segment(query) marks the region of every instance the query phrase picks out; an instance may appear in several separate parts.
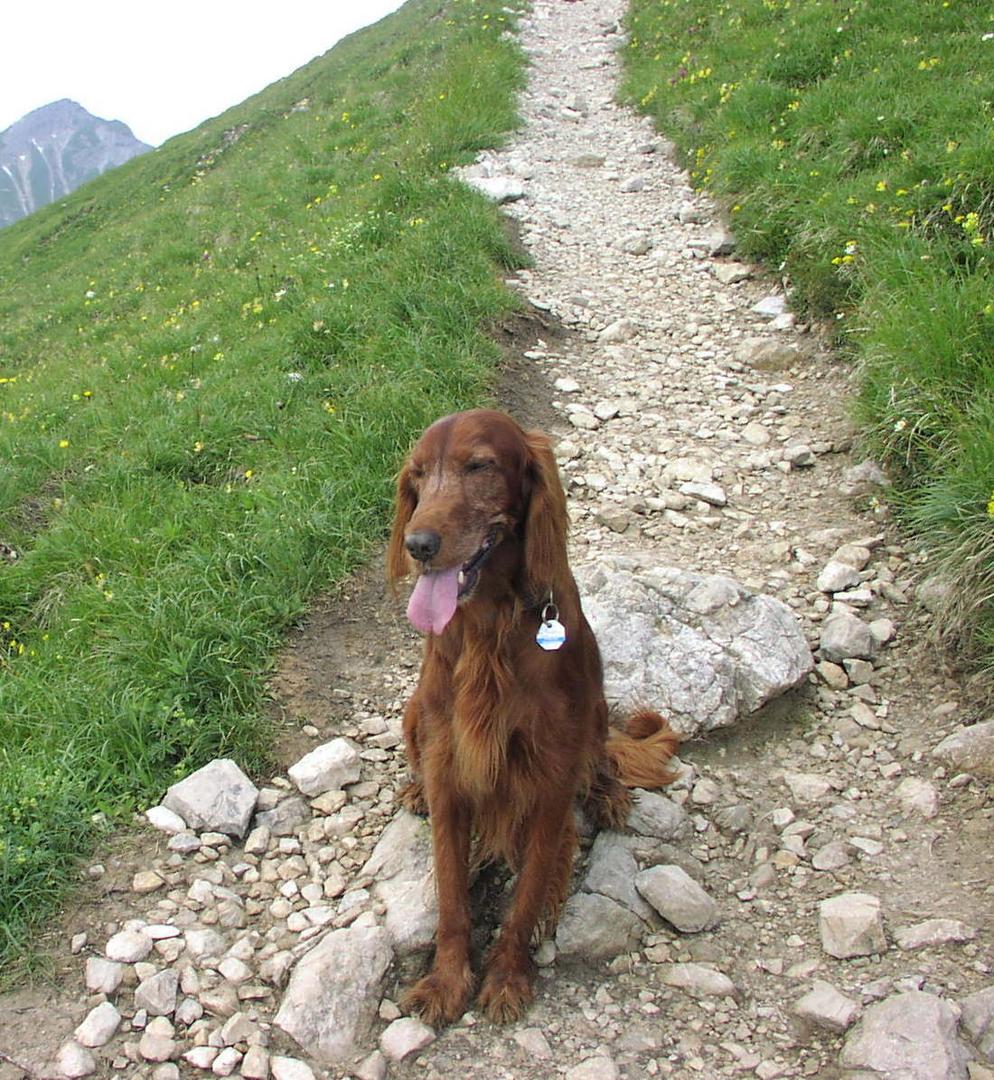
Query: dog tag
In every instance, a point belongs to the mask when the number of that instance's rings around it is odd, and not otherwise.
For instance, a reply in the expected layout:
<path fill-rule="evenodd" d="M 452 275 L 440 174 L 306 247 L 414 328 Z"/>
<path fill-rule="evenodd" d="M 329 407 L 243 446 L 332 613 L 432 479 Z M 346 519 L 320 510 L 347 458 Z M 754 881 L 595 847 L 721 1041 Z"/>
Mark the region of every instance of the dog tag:
<path fill-rule="evenodd" d="M 542 622 L 536 635 L 536 642 L 544 651 L 555 651 L 561 648 L 567 638 L 565 628 L 558 620 L 558 610 L 554 604 L 549 604 L 542 610 Z"/>

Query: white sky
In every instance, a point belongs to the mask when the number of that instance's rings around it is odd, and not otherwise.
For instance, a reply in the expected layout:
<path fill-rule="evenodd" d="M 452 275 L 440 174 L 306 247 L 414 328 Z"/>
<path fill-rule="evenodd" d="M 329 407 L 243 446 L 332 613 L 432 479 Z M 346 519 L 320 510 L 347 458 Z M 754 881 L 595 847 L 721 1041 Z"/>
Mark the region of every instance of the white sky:
<path fill-rule="evenodd" d="M 155 146 L 238 103 L 331 48 L 338 39 L 400 7 L 402 0 L 239 0 L 61 0 L 5 0 L 0 41 L 0 132 L 31 110 L 62 98 L 74 99 L 99 118 L 124 121 L 138 138 Z"/>

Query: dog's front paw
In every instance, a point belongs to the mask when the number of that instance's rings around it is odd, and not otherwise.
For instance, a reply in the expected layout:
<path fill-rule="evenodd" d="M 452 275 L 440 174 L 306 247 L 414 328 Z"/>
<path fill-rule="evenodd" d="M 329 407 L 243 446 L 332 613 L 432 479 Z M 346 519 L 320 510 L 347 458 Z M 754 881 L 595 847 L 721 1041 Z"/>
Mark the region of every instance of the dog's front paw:
<path fill-rule="evenodd" d="M 466 965 L 459 969 L 453 970 L 437 967 L 406 991 L 401 1000 L 401 1007 L 410 1014 L 419 1016 L 424 1022 L 433 1027 L 453 1022 L 463 1014 L 471 996 L 474 983 L 471 969 Z"/>
<path fill-rule="evenodd" d="M 534 996 L 530 974 L 522 971 L 498 968 L 490 970 L 485 978 L 478 999 L 479 1004 L 490 1020 L 496 1023 L 504 1024 L 513 1022 L 521 1018 Z"/>

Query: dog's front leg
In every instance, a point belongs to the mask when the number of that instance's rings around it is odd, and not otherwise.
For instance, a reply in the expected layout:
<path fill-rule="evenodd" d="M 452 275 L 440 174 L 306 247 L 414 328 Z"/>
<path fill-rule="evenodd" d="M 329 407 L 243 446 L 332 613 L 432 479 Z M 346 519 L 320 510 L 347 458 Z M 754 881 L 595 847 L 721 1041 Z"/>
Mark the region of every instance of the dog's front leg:
<path fill-rule="evenodd" d="M 469 863 L 471 832 L 471 813 L 467 802 L 428 775 L 427 780 L 429 810 L 431 817 L 435 874 L 439 905 L 439 913 L 435 955 L 431 971 L 405 993 L 402 1003 L 407 1011 L 418 1014 L 428 1023 L 434 1026 L 454 1021 L 463 1013 L 473 990 L 473 978 L 469 960 L 471 926 L 469 892 Z"/>
<path fill-rule="evenodd" d="M 577 841 L 571 809 L 572 793 L 550 792 L 536 808 L 528 827 L 518 880 L 510 910 L 502 925 L 500 938 L 492 948 L 487 960 L 487 970 L 479 998 L 480 1004 L 492 1020 L 503 1023 L 518 1019 L 533 997 L 532 984 L 533 964 L 530 953 L 531 937 L 543 915 L 549 916 L 552 926 L 567 892 Z"/>

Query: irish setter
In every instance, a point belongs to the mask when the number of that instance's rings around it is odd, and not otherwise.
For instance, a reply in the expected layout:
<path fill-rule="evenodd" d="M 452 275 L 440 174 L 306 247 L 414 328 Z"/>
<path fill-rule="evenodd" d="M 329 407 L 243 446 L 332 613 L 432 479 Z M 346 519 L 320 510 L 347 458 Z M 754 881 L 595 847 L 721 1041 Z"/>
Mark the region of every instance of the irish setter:
<path fill-rule="evenodd" d="M 639 712 L 621 730 L 609 728 L 598 645 L 585 618 L 567 559 L 567 506 L 549 440 L 498 411 L 476 410 L 446 417 L 429 426 L 412 450 L 398 479 L 395 519 L 388 551 L 388 575 L 395 581 L 413 570 L 419 575 L 407 609 L 410 621 L 427 635 L 419 684 L 406 708 L 403 727 L 413 781 L 404 794 L 405 806 L 430 812 L 439 913 L 434 961 L 430 972 L 405 994 L 404 1005 L 433 1025 L 453 1021 L 465 1010 L 475 985 L 470 962 L 469 877 L 473 842 L 478 863 L 502 857 L 518 875 L 512 902 L 489 956 L 478 1002 L 496 1022 L 517 1019 L 532 998 L 530 940 L 541 920 L 551 929 L 567 895 L 577 841 L 572 806 L 577 796 L 599 826 L 623 826 L 630 808 L 629 786 L 657 787 L 673 779 L 666 765 L 680 739 L 657 713 Z"/>

